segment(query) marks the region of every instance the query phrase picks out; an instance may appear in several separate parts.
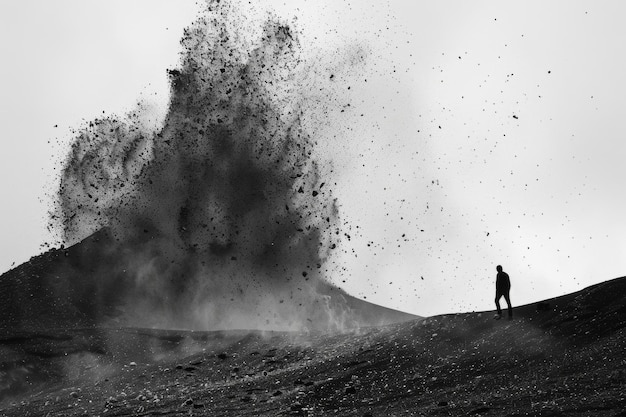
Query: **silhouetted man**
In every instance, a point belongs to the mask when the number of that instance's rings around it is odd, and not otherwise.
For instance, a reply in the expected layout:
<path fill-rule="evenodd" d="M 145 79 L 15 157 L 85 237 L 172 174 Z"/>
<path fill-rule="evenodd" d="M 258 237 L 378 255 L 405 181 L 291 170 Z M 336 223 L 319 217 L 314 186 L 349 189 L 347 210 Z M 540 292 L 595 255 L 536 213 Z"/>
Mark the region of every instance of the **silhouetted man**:
<path fill-rule="evenodd" d="M 511 285 L 510 281 L 509 276 L 506 272 L 503 272 L 502 266 L 499 265 L 495 268 L 497 269 L 496 288 L 496 294 L 495 301 L 497 308 L 497 314 L 494 319 L 500 319 L 502 315 L 502 311 L 500 305 L 500 299 L 503 295 L 505 299 L 508 306 L 508 316 L 509 320 L 512 319 L 512 308 L 510 300 L 510 289 Z"/>

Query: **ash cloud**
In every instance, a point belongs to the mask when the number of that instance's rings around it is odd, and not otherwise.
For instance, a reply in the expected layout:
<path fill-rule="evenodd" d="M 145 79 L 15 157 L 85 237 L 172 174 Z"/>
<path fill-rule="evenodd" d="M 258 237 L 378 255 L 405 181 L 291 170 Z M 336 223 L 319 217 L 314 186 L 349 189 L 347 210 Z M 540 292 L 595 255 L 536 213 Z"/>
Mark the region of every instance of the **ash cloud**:
<path fill-rule="evenodd" d="M 302 58 L 297 36 L 289 26 L 270 16 L 261 27 L 252 27 L 228 3 L 209 2 L 205 14 L 184 32 L 180 68 L 169 71 L 172 97 L 163 127 L 154 131 L 142 123 L 141 109 L 121 119 L 107 118 L 95 120 L 77 135 L 64 166 L 54 219 L 66 243 L 72 244 L 99 230 L 106 229 L 107 259 L 116 258 L 114 264 L 92 268 L 93 277 L 107 294 L 116 291 L 124 324 L 154 327 L 216 328 L 335 329 L 351 324 L 351 311 L 344 303 L 346 295 L 325 280 L 326 262 L 340 240 L 338 213 L 326 169 L 317 162 L 312 128 L 304 122 L 314 94 L 304 94 L 302 86 L 326 71 L 314 70 Z"/>

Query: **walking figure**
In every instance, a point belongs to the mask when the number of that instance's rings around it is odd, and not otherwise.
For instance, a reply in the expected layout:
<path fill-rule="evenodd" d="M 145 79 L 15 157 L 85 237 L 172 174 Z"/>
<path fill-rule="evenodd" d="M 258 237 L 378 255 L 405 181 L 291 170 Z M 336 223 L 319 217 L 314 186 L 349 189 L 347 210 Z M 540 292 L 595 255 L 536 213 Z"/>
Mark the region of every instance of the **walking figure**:
<path fill-rule="evenodd" d="M 496 294 L 495 301 L 497 308 L 497 314 L 494 318 L 499 320 L 502 316 L 502 311 L 500 305 L 500 299 L 503 295 L 508 306 L 508 320 L 512 319 L 513 312 L 510 300 L 510 289 L 511 285 L 509 275 L 503 271 L 502 266 L 498 265 L 496 268 L 498 273 L 497 272 L 496 285 Z"/>

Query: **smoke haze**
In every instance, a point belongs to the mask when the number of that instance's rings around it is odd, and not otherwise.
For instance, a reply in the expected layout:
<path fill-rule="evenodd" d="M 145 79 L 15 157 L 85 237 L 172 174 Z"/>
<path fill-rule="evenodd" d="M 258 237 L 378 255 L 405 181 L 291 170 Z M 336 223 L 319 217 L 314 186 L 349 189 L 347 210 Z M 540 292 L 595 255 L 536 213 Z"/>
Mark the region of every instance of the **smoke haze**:
<path fill-rule="evenodd" d="M 142 107 L 122 118 L 104 118 L 92 121 L 78 133 L 64 167 L 53 220 L 67 245 L 74 243 L 101 229 L 108 230 L 107 251 L 117 254 L 115 265 L 95 271 L 99 285 L 119 289 L 124 320 L 133 325 L 211 329 L 220 328 L 340 328 L 351 322 L 350 311 L 342 302 L 344 294 L 327 281 L 329 259 L 340 241 L 338 210 L 329 178 L 330 169 L 316 157 L 315 123 L 321 123 L 319 107 L 333 105 L 333 91 L 324 88 L 341 75 L 341 64 L 332 70 L 302 59 L 297 35 L 291 27 L 270 15 L 259 28 L 226 3 L 211 2 L 205 14 L 184 32 L 180 68 L 169 71 L 171 86 L 170 106 L 162 127 L 155 129 L 148 126 Z M 342 65 L 359 60 L 358 54 L 351 54 Z"/>

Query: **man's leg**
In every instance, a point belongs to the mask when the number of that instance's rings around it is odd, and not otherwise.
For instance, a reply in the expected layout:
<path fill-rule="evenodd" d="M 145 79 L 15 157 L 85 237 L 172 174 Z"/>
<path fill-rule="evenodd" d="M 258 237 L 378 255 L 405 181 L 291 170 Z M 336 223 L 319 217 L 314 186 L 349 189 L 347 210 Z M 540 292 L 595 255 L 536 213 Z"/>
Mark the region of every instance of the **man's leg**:
<path fill-rule="evenodd" d="M 496 303 L 497 311 L 498 315 L 501 316 L 502 314 L 502 312 L 499 301 L 502 296 L 503 295 L 499 292 L 496 292 L 495 305 Z"/>
<path fill-rule="evenodd" d="M 513 312 L 510 300 L 510 295 L 509 291 L 507 291 L 503 294 L 508 307 L 508 314 L 509 318 L 512 318 L 513 314 Z"/>

